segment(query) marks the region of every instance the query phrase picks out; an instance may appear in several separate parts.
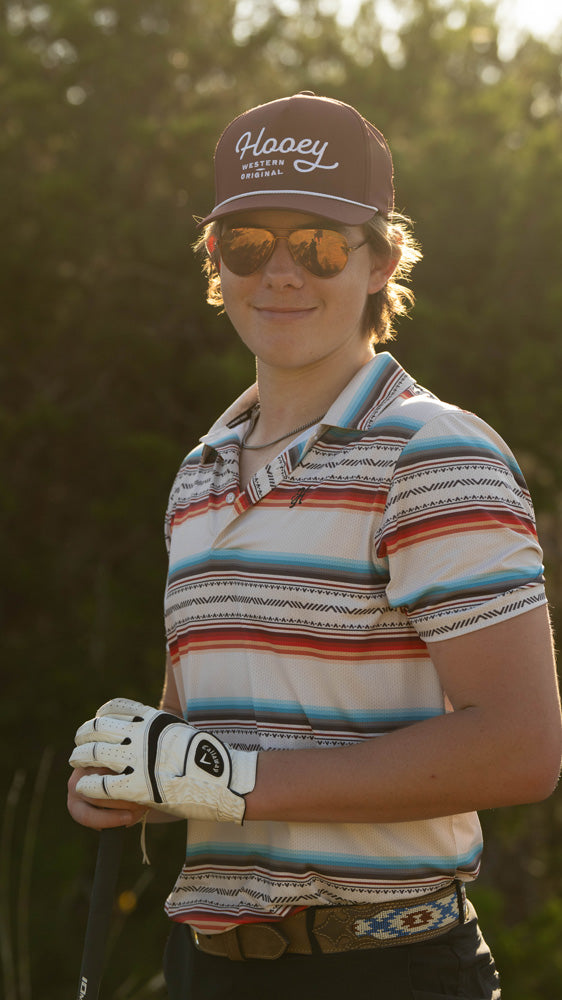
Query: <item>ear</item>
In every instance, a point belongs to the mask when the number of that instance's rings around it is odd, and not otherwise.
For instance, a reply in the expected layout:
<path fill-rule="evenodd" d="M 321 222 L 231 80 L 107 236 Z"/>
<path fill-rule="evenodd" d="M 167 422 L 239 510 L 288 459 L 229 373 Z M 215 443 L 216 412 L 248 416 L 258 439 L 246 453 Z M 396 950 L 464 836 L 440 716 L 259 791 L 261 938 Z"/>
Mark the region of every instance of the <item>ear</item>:
<path fill-rule="evenodd" d="M 371 271 L 369 278 L 368 293 L 373 294 L 381 290 L 392 276 L 399 262 L 399 258 L 395 259 L 385 260 L 378 258 L 373 255 Z"/>

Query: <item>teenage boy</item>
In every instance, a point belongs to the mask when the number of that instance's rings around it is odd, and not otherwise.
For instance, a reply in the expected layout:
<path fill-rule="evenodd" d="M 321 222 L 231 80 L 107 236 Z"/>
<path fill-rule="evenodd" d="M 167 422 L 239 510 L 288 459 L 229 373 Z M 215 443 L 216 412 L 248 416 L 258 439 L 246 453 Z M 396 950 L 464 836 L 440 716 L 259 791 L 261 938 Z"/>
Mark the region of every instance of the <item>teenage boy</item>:
<path fill-rule="evenodd" d="M 216 205 L 201 223 L 211 302 L 223 305 L 240 338 L 256 357 L 257 381 L 224 413 L 180 466 L 166 515 L 170 563 L 166 595 L 168 665 L 161 711 L 119 698 L 107 703 L 77 733 L 69 800 L 74 818 L 96 829 L 165 814 L 189 819 L 186 861 L 166 904 L 174 925 L 165 957 L 168 987 L 172 998 L 306 997 L 409 1000 L 419 997 L 499 998 L 498 977 L 464 887 L 478 875 L 482 845 L 476 810 L 539 800 L 553 792 L 560 768 L 561 725 L 541 558 L 529 493 L 506 443 L 480 419 L 440 400 L 416 383 L 387 352 L 375 353 L 413 297 L 403 283 L 419 255 L 406 220 L 395 215 L 391 153 L 381 133 L 347 104 L 305 93 L 253 108 L 228 125 L 215 150 Z M 85 773 L 96 766 L 118 774 Z"/>

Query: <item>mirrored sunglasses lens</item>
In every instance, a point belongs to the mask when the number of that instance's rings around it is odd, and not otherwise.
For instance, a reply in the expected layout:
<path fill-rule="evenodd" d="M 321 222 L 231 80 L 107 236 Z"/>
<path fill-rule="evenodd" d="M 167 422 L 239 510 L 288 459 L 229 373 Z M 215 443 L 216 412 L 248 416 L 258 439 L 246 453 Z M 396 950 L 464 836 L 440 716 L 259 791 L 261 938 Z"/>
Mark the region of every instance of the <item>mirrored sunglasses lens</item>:
<path fill-rule="evenodd" d="M 253 273 L 261 267 L 271 253 L 275 242 L 272 234 L 265 230 L 248 228 L 240 228 L 236 229 L 228 229 L 222 234 L 220 242 L 220 251 L 222 259 L 228 269 L 238 276 L 245 276 Z"/>
<path fill-rule="evenodd" d="M 338 232 L 327 230 L 300 230 L 292 233 L 289 238 L 289 245 L 295 260 L 316 276 L 323 277 L 330 277 L 339 273 L 345 268 L 348 257 L 348 247 L 344 236 Z"/>

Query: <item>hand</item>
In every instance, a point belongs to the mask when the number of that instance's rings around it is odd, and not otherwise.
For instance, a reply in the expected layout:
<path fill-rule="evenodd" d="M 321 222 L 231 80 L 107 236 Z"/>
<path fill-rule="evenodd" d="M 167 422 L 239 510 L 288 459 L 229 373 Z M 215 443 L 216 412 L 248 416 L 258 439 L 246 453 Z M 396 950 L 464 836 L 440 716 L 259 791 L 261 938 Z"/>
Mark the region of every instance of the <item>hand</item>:
<path fill-rule="evenodd" d="M 78 729 L 75 740 L 77 745 L 70 759 L 72 767 L 107 767 L 112 774 L 88 774 L 77 780 L 76 789 L 81 795 L 96 800 L 119 799 L 134 802 L 184 818 L 209 819 L 242 823 L 245 810 L 244 796 L 254 788 L 256 777 L 257 753 L 235 750 L 225 745 L 211 734 L 197 730 L 175 716 L 127 699 L 114 699 L 101 707 L 94 718 Z"/>
<path fill-rule="evenodd" d="M 100 800 L 90 799 L 80 794 L 76 787 L 81 778 L 89 774 L 107 774 L 112 773 L 106 768 L 77 768 L 72 771 L 68 784 L 67 807 L 73 819 L 80 824 L 96 830 L 120 826 L 132 826 L 141 820 L 147 813 L 147 808 L 142 805 L 120 800 L 112 800 L 102 804 Z"/>

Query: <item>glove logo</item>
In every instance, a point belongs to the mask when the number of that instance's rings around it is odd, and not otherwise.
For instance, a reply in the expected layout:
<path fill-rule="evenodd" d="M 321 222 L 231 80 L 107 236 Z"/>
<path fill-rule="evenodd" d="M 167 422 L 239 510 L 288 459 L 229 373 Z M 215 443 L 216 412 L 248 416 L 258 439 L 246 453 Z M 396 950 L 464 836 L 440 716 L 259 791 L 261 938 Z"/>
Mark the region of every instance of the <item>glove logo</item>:
<path fill-rule="evenodd" d="M 221 777 L 224 771 L 224 761 L 218 749 L 211 743 L 205 740 L 201 740 L 198 745 L 195 752 L 194 759 L 195 763 L 199 768 L 215 777 Z"/>

